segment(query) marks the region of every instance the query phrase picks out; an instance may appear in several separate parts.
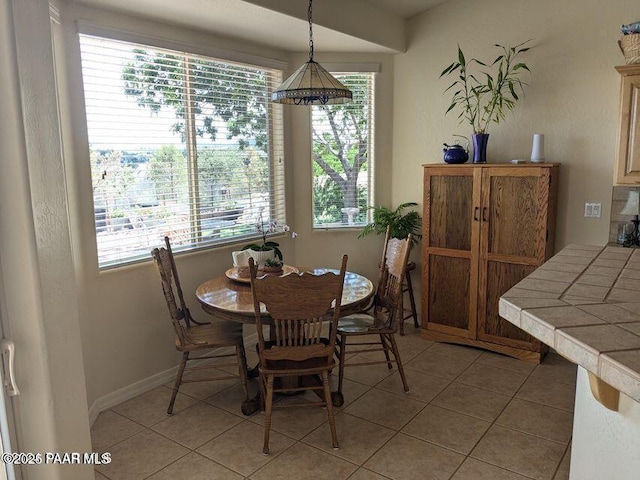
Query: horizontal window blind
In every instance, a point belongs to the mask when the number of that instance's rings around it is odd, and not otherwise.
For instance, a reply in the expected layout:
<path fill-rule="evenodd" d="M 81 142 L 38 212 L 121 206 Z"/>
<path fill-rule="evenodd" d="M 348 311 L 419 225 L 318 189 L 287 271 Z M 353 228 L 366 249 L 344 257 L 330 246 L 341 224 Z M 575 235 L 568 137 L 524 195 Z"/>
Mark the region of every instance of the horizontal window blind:
<path fill-rule="evenodd" d="M 335 74 L 336 78 L 353 92 L 353 101 L 345 104 L 318 106 L 312 106 L 313 164 L 313 228 L 338 228 L 362 226 L 368 222 L 369 208 L 373 200 L 374 134 L 374 109 L 375 73 L 360 72 Z"/>
<path fill-rule="evenodd" d="M 99 267 L 105 268 L 149 258 L 149 250 L 161 244 L 164 235 L 170 236 L 175 251 L 186 250 L 261 238 L 258 223 L 285 222 L 282 106 L 270 102 L 270 94 L 281 82 L 282 72 L 274 70 L 81 34 L 80 38 L 83 78 L 91 165 L 97 246 Z"/>

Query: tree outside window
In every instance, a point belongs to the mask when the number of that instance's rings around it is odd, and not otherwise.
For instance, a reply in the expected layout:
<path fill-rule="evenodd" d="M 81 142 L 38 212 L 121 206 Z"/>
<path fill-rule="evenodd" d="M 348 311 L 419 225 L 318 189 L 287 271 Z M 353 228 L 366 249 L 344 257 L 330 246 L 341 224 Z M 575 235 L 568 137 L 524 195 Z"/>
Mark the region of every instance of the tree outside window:
<path fill-rule="evenodd" d="M 92 175 L 99 267 L 108 267 L 148 258 L 150 249 L 162 242 L 163 235 L 170 235 L 176 250 L 186 250 L 259 237 L 255 222 L 259 213 L 284 223 L 284 193 L 279 191 L 283 176 L 282 157 L 283 146 L 281 124 L 282 107 L 270 103 L 270 93 L 281 80 L 281 71 L 85 35 L 80 38 Z"/>
<path fill-rule="evenodd" d="M 344 73 L 335 76 L 353 92 L 353 102 L 344 104 L 317 106 L 312 107 L 313 189 L 314 228 L 336 228 L 354 226 L 361 226 L 367 223 L 367 207 L 372 204 L 373 190 L 372 175 L 373 163 L 374 95 L 374 73 Z"/>

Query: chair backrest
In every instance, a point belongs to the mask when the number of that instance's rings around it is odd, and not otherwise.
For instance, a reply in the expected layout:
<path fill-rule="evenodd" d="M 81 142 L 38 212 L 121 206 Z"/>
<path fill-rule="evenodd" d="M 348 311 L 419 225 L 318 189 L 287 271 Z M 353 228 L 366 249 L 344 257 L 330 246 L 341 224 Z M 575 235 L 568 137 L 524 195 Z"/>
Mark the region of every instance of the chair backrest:
<path fill-rule="evenodd" d="M 339 274 L 329 272 L 319 275 L 306 272 L 301 274 L 293 273 L 282 276 L 268 276 L 257 277 L 257 267 L 251 258 L 249 259 L 260 359 L 261 363 L 266 366 L 265 362 L 269 360 L 293 360 L 300 361 L 324 356 L 329 364 L 334 354 L 337 324 L 340 314 L 340 306 L 348 256 L 343 255 Z M 260 306 L 263 302 L 270 318 L 269 323 L 271 328 L 270 349 L 265 349 L 263 326 L 268 319 L 261 314 Z M 321 341 L 322 323 L 331 319 L 331 325 L 328 345 Z"/>
<path fill-rule="evenodd" d="M 382 257 L 380 264 L 379 277 L 374 303 L 374 316 L 378 322 L 384 322 L 386 327 L 392 329 L 397 327 L 397 313 L 400 306 L 403 293 L 403 285 L 409 256 L 412 245 L 412 234 L 404 239 L 391 238 L 390 233 L 390 228 L 388 226 L 385 238 Z"/>
<path fill-rule="evenodd" d="M 182 345 L 187 343 L 185 332 L 185 328 L 190 327 L 191 319 L 191 315 L 186 305 L 180 284 L 178 273 L 171 247 L 169 237 L 164 237 L 166 248 L 154 248 L 151 253 L 156 263 L 161 278 L 161 282 L 164 295 L 171 317 L 174 329 Z M 179 307 L 176 301 L 176 292 L 179 303 Z"/>

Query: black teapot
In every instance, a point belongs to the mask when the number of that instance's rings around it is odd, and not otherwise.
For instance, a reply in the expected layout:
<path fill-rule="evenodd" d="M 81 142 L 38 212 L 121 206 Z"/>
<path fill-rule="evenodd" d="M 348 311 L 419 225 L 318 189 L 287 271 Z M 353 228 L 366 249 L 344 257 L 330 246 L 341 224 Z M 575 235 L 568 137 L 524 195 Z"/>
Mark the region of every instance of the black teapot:
<path fill-rule="evenodd" d="M 451 145 L 444 143 L 443 144 L 445 148 L 443 149 L 444 153 L 444 161 L 449 164 L 460 164 L 464 163 L 468 160 L 469 156 L 468 152 L 468 140 L 465 148 L 457 142 Z"/>

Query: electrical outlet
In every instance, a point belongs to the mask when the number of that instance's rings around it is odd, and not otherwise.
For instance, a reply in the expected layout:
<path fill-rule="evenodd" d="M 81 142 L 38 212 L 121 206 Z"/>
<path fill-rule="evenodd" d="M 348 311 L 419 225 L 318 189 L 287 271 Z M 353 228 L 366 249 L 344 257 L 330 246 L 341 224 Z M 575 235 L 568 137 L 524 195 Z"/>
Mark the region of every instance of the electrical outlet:
<path fill-rule="evenodd" d="M 587 202 L 589 203 L 585 203 L 585 206 L 584 217 L 591 218 L 601 218 L 601 214 L 602 204 L 600 203 L 593 203 Z"/>

